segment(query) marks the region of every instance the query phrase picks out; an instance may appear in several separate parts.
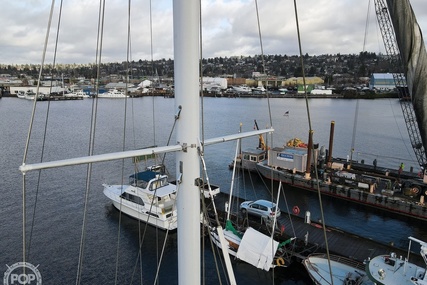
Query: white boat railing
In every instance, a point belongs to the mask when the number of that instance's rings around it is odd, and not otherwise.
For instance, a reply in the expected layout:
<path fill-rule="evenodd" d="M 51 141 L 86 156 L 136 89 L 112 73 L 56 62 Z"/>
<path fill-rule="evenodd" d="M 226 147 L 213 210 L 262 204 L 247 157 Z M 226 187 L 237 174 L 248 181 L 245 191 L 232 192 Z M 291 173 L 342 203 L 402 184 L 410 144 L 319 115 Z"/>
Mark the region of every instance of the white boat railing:
<path fill-rule="evenodd" d="M 329 255 L 329 257 L 330 261 L 334 261 L 340 263 L 363 271 L 365 270 L 365 266 L 363 263 L 356 260 L 341 256 L 335 255 Z M 316 253 L 314 254 L 310 254 L 309 258 L 310 257 L 316 257 L 323 258 L 327 259 L 328 257 L 326 253 Z M 310 260 L 308 259 L 307 259 L 308 261 Z"/>

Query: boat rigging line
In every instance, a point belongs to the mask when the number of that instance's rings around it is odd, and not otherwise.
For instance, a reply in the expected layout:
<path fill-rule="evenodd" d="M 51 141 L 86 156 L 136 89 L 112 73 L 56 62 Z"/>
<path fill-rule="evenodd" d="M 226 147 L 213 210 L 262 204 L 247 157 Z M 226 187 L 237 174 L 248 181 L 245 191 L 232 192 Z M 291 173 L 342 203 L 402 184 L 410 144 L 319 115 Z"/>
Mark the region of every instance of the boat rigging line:
<path fill-rule="evenodd" d="M 307 113 L 309 128 L 309 144 L 308 146 L 309 150 L 313 148 L 312 137 L 313 132 L 311 122 L 310 111 L 308 99 L 306 83 L 305 78 L 304 63 L 301 44 L 300 28 L 299 27 L 298 12 L 296 0 L 294 0 L 294 6 L 296 23 L 299 49 L 301 65 L 303 79 L 304 89 L 304 94 L 306 105 Z M 330 275 L 332 281 L 332 272 L 331 268 L 329 248 L 327 236 L 326 231 L 325 221 L 321 195 L 318 174 L 317 167 L 317 163 L 314 163 L 315 172 L 317 189 L 320 211 L 322 222 L 323 233 L 324 235 L 326 253 L 328 257 L 328 263 Z M 333 280 L 331 284 L 333 285 Z"/>
<path fill-rule="evenodd" d="M 350 168 L 351 168 L 353 160 L 353 154 L 355 150 L 355 144 L 357 128 L 358 117 L 359 109 L 359 100 L 356 100 L 355 114 L 354 115 L 353 128 L 351 145 L 350 154 Z M 369 18 L 371 2 L 370 0 L 368 2 L 368 10 L 365 23 L 365 28 L 362 52 L 365 52 L 366 42 L 369 24 Z M 365 59 L 361 58 L 362 61 L 364 60 Z M 365 64 L 362 62 L 362 66 Z"/>
<path fill-rule="evenodd" d="M 222 233 L 223 230 L 219 221 L 218 215 L 211 186 L 207 172 L 206 163 L 204 159 L 204 154 L 203 145 L 199 142 L 198 152 L 202 166 L 203 176 L 203 181 L 207 184 L 209 192 L 209 196 L 211 200 L 214 211 L 215 222 L 222 246 L 221 247 L 224 259 L 227 275 L 228 273 L 228 280 L 231 285 L 235 285 L 236 283 L 234 272 L 231 265 L 230 255 L 229 255 L 226 244 L 223 241 L 224 237 Z M 206 204 L 205 205 L 204 197 L 202 194 L 201 198 L 202 202 L 202 209 L 204 220 L 209 223 Z M 210 242 L 214 255 L 214 259 L 216 268 L 218 268 L 217 260 L 211 235 L 208 229 L 208 234 Z M 239 150 L 240 139 L 237 139 L 236 156 L 237 159 L 238 148 Z M 227 221 L 229 217 L 229 211 L 227 211 Z M 203 189 L 203 185 L 199 185 L 199 188 Z M 230 189 L 230 198 L 231 200 L 232 193 Z M 208 223 L 208 228 L 212 227 Z M 202 227 L 203 231 L 204 231 L 205 227 Z M 217 274 L 219 275 L 218 269 Z M 205 221 L 202 222 L 205 223 Z M 204 241 L 203 244 L 204 247 Z M 220 280 L 222 279 L 218 278 Z"/>
<path fill-rule="evenodd" d="M 153 45 L 153 32 L 152 13 L 152 0 L 150 0 L 149 3 L 149 15 L 150 35 L 150 47 L 151 67 L 151 73 L 153 77 L 154 75 L 154 64 Z M 156 126 L 155 122 L 156 122 L 155 116 L 155 112 L 153 111 L 152 115 L 153 131 L 153 144 L 156 145 Z M 155 110 L 154 97 L 153 95 L 152 98 L 152 104 L 153 108 L 151 109 Z M 163 162 L 165 157 L 166 154 L 163 157 Z"/>
<path fill-rule="evenodd" d="M 104 1 L 100 1 L 98 13 L 97 43 L 95 56 L 97 67 L 97 71 L 95 83 L 96 97 L 92 102 L 92 109 L 90 125 L 89 147 L 88 151 L 88 155 L 93 155 L 95 143 L 97 110 L 98 108 L 98 95 L 100 71 L 101 59 L 102 51 L 103 35 L 105 12 L 105 0 Z M 92 175 L 92 165 L 90 162 L 87 166 L 86 187 L 85 192 L 85 196 L 82 226 L 81 233 L 81 238 L 79 252 L 78 264 L 77 268 L 76 285 L 81 284 L 81 278 L 83 266 L 83 259 L 87 219 L 86 219 L 90 186 L 90 183 Z"/>
<path fill-rule="evenodd" d="M 50 10 L 47 28 L 43 49 L 40 69 L 37 82 L 36 93 L 33 104 L 32 112 L 30 120 L 29 129 L 24 150 L 23 160 L 23 164 L 26 164 L 31 135 L 32 127 L 34 123 L 35 116 L 37 103 L 37 98 L 39 94 L 40 82 L 46 57 L 46 53 L 53 14 L 54 6 L 54 0 L 52 0 L 51 8 Z M 25 265 L 27 255 L 26 250 L 27 245 L 26 236 L 26 177 L 23 172 L 22 191 L 22 218 L 23 216 L 22 225 L 22 261 Z M 47 119 L 46 118 L 45 127 L 45 133 L 43 137 L 43 147 L 45 144 Z M 38 194 L 39 185 L 40 181 L 40 174 L 39 174 L 36 194 Z M 34 224 L 32 222 L 30 237 L 30 243 Z M 33 218 L 34 222 L 34 215 L 36 207 L 36 203 L 34 207 Z M 43 151 L 41 156 L 40 161 L 43 161 Z M 25 273 L 25 266 L 24 268 L 24 275 Z"/>
<path fill-rule="evenodd" d="M 38 175 L 36 186 L 35 200 L 34 204 L 33 211 L 31 226 L 29 236 L 28 247 L 28 251 L 27 255 L 29 259 L 30 254 L 32 238 L 34 228 L 35 224 L 36 211 L 37 207 L 38 197 L 40 186 L 41 176 L 41 172 L 39 172 Z M 58 41 L 59 36 L 60 26 L 62 11 L 63 0 L 61 0 L 59 11 L 57 28 L 55 44 L 53 62 L 53 69 L 56 65 L 56 60 Z M 49 116 L 50 104 L 50 99 L 47 105 L 45 124 L 42 143 L 41 152 L 40 156 L 42 162 L 43 160 L 46 140 L 48 120 Z M 38 91 L 35 96 L 38 97 Z M 38 100 L 34 100 L 34 104 Z M 41 79 L 39 76 L 39 81 Z"/>

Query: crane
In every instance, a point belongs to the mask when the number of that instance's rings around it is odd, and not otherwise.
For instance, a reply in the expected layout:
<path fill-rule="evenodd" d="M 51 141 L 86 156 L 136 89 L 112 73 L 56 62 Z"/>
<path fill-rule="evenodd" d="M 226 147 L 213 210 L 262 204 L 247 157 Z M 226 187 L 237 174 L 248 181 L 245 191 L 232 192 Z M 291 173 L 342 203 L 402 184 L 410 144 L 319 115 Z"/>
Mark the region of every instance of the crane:
<path fill-rule="evenodd" d="M 266 145 L 262 134 L 260 134 L 259 137 L 259 144 L 258 148 L 265 151 L 266 149 L 267 151 L 267 147 Z M 259 128 L 256 120 L 254 120 L 254 129 L 259 130 Z"/>
<path fill-rule="evenodd" d="M 400 101 L 401 106 L 404 119 L 408 132 L 411 144 L 416 156 L 419 165 L 423 168 L 425 168 L 427 164 L 425 149 L 423 145 L 412 102 L 412 100 L 408 100 L 411 96 L 407 87 L 406 78 L 403 72 L 395 72 L 404 70 L 402 61 L 396 39 L 388 8 L 384 0 L 374 0 L 377 19 L 381 32 L 387 55 L 390 62 L 393 73 L 392 73 Z"/>

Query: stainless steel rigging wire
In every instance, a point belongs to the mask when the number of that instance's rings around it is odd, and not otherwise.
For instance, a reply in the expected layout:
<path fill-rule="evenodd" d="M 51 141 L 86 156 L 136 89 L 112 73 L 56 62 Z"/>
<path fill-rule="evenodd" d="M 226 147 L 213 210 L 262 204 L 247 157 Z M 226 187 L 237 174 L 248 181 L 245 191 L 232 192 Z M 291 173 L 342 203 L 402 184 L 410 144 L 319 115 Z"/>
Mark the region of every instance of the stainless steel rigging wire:
<path fill-rule="evenodd" d="M 96 125 L 97 112 L 99 87 L 100 69 L 102 55 L 103 35 L 105 12 L 105 0 L 100 0 L 99 7 L 97 37 L 96 53 L 95 55 L 96 59 L 97 71 L 95 83 L 95 87 L 96 97 L 92 104 L 92 112 L 90 126 L 90 131 L 89 144 L 88 155 L 93 155 L 95 143 Z M 87 221 L 86 217 L 87 213 L 88 201 L 92 171 L 92 163 L 88 163 L 87 169 L 85 197 L 83 216 L 79 254 L 76 281 L 76 285 L 81 284 L 81 278 L 83 263 L 84 247 L 85 243 L 86 231 L 86 225 Z"/>
<path fill-rule="evenodd" d="M 38 78 L 36 92 L 30 122 L 28 133 L 24 150 L 23 161 L 23 165 L 26 163 L 27 159 L 29 144 L 31 136 L 32 127 L 34 122 L 37 103 L 37 97 L 39 94 L 40 81 L 42 76 L 43 69 L 45 61 L 48 42 L 49 36 L 52 20 L 55 1 L 52 0 L 45 39 L 40 68 Z M 22 190 L 22 248 L 23 252 L 22 253 L 22 258 L 23 256 L 22 262 L 25 263 L 26 261 L 26 177 L 23 173 Z M 25 273 L 25 266 L 24 268 L 24 275 Z"/>
<path fill-rule="evenodd" d="M 311 123 L 309 103 L 308 100 L 306 84 L 305 79 L 304 65 L 302 49 L 301 44 L 301 39 L 299 25 L 298 16 L 298 12 L 296 0 L 294 0 L 295 17 L 296 21 L 298 40 L 301 64 L 303 79 L 304 91 L 307 113 L 309 128 L 310 136 L 313 132 Z M 325 243 L 326 252 L 328 257 L 328 263 L 329 269 L 332 285 L 333 285 L 332 271 L 330 261 L 330 256 L 329 251 L 328 240 L 326 235 L 326 231 L 324 215 L 321 195 L 318 176 L 317 165 L 318 164 L 314 163 L 316 179 L 317 183 L 317 188 L 319 203 L 321 214 L 322 224 Z M 310 145 L 307 147 L 311 148 L 314 146 Z"/>
<path fill-rule="evenodd" d="M 33 232 L 35 224 L 37 204 L 41 178 L 41 171 L 39 171 L 36 186 L 35 200 L 33 210 L 32 220 L 31 224 L 30 235 L 28 243 L 28 251 L 27 255 L 30 256 L 31 244 Z M 63 4 L 63 0 L 61 0 L 60 5 L 58 19 L 57 30 L 56 35 L 54 55 L 52 68 L 55 69 L 56 65 L 56 59 L 58 43 L 60 27 L 62 11 Z M 50 106 L 50 100 L 48 100 L 45 122 L 43 137 L 42 145 L 41 150 L 40 161 L 43 161 L 44 155 L 45 144 L 46 142 L 47 130 Z M 39 96 L 38 91 L 35 96 L 37 97 Z M 41 79 L 39 77 L 39 82 Z"/>

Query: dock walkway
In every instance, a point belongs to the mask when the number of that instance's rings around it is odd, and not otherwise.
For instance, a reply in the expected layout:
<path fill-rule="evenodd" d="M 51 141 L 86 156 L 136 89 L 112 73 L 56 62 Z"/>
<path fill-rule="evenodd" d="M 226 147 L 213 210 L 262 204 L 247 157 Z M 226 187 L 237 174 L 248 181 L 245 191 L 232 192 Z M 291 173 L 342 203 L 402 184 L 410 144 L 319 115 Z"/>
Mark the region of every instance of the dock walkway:
<path fill-rule="evenodd" d="M 401 256 L 405 258 L 407 254 L 407 249 L 401 249 L 389 244 L 383 244 L 379 242 L 349 233 L 342 231 L 342 230 L 326 226 L 326 233 L 330 254 L 338 255 L 350 258 L 362 262 L 367 259 L 380 255 L 395 252 L 397 256 Z M 275 239 L 282 242 L 290 237 L 297 237 L 298 240 L 306 242 L 307 248 L 316 249 L 315 252 L 326 252 L 326 244 L 324 236 L 323 226 L 317 223 L 306 224 L 303 217 L 282 211 L 282 215 L 278 219 L 278 229 L 284 229 L 284 231 L 276 230 Z M 215 203 L 219 217 L 225 217 L 224 204 L 229 199 L 229 195 L 225 193 L 219 193 L 215 198 Z M 419 249 L 414 246 L 413 251 L 410 256 L 409 261 L 419 265 L 425 265 L 419 253 Z M 250 226 L 255 227 L 261 227 L 262 221 L 258 218 L 250 218 Z M 297 258 L 301 259 L 314 252 L 306 252 L 303 254 L 300 253 L 295 255 Z M 232 198 L 238 199 L 236 196 Z M 241 216 L 241 220 L 245 219 Z"/>

